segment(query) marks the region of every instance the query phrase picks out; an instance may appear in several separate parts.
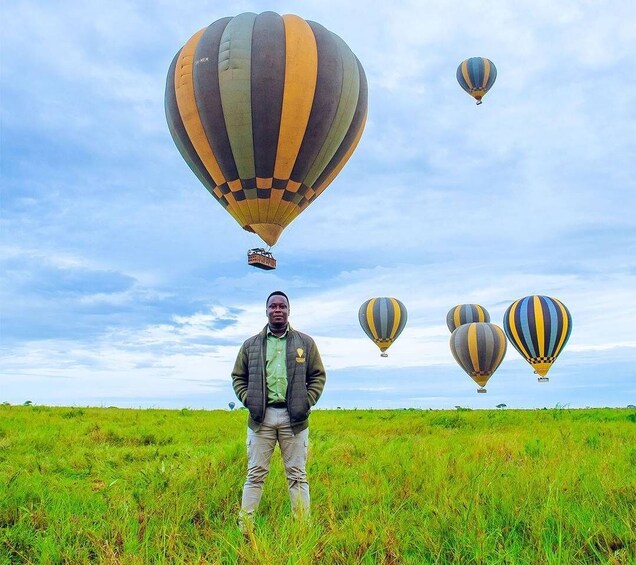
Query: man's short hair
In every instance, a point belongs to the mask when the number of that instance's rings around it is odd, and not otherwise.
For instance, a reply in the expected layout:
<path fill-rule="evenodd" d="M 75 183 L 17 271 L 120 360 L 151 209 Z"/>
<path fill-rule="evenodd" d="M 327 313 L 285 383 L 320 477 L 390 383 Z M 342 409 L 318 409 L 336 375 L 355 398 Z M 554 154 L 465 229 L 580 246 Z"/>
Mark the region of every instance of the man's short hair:
<path fill-rule="evenodd" d="M 279 295 L 284 297 L 287 301 L 288 307 L 290 303 L 288 296 L 283 292 L 279 290 L 275 290 L 277 291 L 274 291 L 267 297 L 266 302 L 266 306 L 267 306 L 271 297 Z"/>

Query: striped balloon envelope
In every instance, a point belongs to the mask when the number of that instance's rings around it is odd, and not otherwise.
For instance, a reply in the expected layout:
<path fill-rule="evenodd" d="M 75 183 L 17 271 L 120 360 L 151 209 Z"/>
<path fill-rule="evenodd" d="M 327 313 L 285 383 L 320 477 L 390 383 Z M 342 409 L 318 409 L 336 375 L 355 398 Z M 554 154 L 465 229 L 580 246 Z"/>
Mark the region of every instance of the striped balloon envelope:
<path fill-rule="evenodd" d="M 342 39 L 319 24 L 296 16 L 265 13 L 245 13 L 221 19 L 193 35 L 176 55 L 169 68 L 165 96 L 165 109 L 170 133 L 181 155 L 204 186 L 244 229 L 255 233 L 270 246 L 275 244 L 284 228 L 291 222 L 327 188 L 351 156 L 361 137 L 367 117 L 367 83 L 362 65 Z"/>
<path fill-rule="evenodd" d="M 506 337 L 502 329 L 495 324 L 483 322 L 475 322 L 459 326 L 451 335 L 450 348 L 453 356 L 457 362 L 464 370 L 480 387 L 477 391 L 481 393 L 486 393 L 485 384 L 500 365 L 505 355 L 507 347 Z"/>
<path fill-rule="evenodd" d="M 477 100 L 477 105 L 481 104 L 483 96 L 487 93 L 494 83 L 497 76 L 497 71 L 495 65 L 489 59 L 481 57 L 473 57 L 464 61 L 458 66 L 456 74 L 457 79 L 460 85 L 466 92 Z"/>
<path fill-rule="evenodd" d="M 460 304 L 448 311 L 446 319 L 447 325 L 451 333 L 459 326 L 467 323 L 478 322 L 490 322 L 490 316 L 488 312 L 484 307 L 477 304 Z"/>
<path fill-rule="evenodd" d="M 377 298 L 372 298 L 363 303 L 359 310 L 359 321 L 362 328 L 367 335 L 380 349 L 382 357 L 388 357 L 386 351 L 401 333 L 405 326 L 407 321 L 407 311 L 403 303 L 395 298 L 387 297 L 381 297 Z"/>
<path fill-rule="evenodd" d="M 548 381 L 546 375 L 554 362 L 565 346 L 570 336 L 572 328 L 572 318 L 567 308 L 557 299 L 540 295 L 532 295 L 517 300 L 511 304 L 505 312 L 503 323 L 505 332 L 508 338 L 517 351 L 528 361 L 539 376 L 539 381 Z"/>

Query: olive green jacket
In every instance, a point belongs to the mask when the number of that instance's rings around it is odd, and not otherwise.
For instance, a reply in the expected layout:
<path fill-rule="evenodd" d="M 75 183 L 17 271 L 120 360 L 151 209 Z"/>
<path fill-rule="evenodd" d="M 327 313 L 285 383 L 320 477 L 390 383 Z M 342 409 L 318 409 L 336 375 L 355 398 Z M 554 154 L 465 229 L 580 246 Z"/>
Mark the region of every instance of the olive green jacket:
<path fill-rule="evenodd" d="M 311 337 L 294 329 L 289 325 L 286 341 L 287 388 L 286 401 L 291 423 L 292 430 L 295 434 L 307 428 L 310 409 L 320 399 L 326 380 L 326 373 L 317 346 Z M 237 397 L 249 410 L 248 426 L 254 431 L 258 431 L 263 421 L 267 404 L 266 365 L 267 325 L 261 332 L 245 341 L 239 351 L 232 373 L 232 384 Z"/>

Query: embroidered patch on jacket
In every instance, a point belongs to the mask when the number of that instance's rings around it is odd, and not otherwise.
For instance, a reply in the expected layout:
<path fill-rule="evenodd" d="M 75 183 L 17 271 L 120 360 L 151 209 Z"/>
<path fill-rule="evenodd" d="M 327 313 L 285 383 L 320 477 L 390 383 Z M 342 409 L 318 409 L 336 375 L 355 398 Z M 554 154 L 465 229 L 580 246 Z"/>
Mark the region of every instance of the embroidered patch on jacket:
<path fill-rule="evenodd" d="M 296 352 L 297 352 L 296 362 L 300 363 L 304 363 L 305 362 L 304 351 L 302 348 L 297 348 Z"/>

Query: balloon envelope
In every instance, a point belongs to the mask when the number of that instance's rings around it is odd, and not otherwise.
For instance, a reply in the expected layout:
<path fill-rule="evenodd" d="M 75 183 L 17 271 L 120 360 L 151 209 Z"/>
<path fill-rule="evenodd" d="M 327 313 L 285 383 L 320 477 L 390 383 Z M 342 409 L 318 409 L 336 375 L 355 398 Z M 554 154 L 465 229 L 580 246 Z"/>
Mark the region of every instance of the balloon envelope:
<path fill-rule="evenodd" d="M 229 402 L 228 405 L 230 410 L 233 410 L 235 406 L 235 403 L 233 402 Z"/>
<path fill-rule="evenodd" d="M 380 297 L 378 298 L 372 298 L 363 303 L 359 310 L 359 321 L 362 328 L 367 335 L 380 348 L 383 357 L 388 355 L 385 352 L 397 338 L 401 333 L 405 326 L 407 321 L 407 311 L 403 303 L 395 298 L 387 297 Z"/>
<path fill-rule="evenodd" d="M 260 14 L 246 13 L 220 19 L 193 35 L 175 57 L 168 72 L 165 96 L 165 110 L 170 132 L 181 155 L 204 186 L 244 229 L 256 233 L 269 245 L 275 244 L 283 229 L 323 192 L 351 156 L 361 137 L 367 114 L 367 81 L 361 64 L 343 40 L 319 24 L 296 16 L 265 12 Z"/>
<path fill-rule="evenodd" d="M 540 295 L 531 295 L 517 300 L 510 305 L 504 314 L 503 324 L 506 335 L 517 351 L 530 363 L 537 374 L 544 377 L 566 344 L 570 336 L 572 328 L 572 318 L 567 308 L 557 299 Z"/>
<path fill-rule="evenodd" d="M 483 322 L 475 322 L 462 325 L 453 331 L 450 340 L 450 346 L 453 356 L 457 362 L 464 370 L 480 387 L 485 387 L 486 383 L 501 363 L 505 355 L 507 346 L 506 338 L 502 329 L 495 324 Z M 481 393 L 486 391 L 482 388 Z"/>
<path fill-rule="evenodd" d="M 460 85 L 466 92 L 477 100 L 477 104 L 481 104 L 481 99 L 489 90 L 496 80 L 497 72 L 495 65 L 489 59 L 481 57 L 475 57 L 464 60 L 458 67 L 456 74 L 457 79 Z"/>
<path fill-rule="evenodd" d="M 490 316 L 488 312 L 484 307 L 477 304 L 460 304 L 448 311 L 446 319 L 447 325 L 451 333 L 459 326 L 467 323 L 478 322 L 490 322 Z"/>

